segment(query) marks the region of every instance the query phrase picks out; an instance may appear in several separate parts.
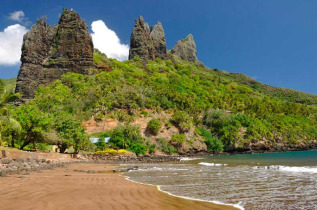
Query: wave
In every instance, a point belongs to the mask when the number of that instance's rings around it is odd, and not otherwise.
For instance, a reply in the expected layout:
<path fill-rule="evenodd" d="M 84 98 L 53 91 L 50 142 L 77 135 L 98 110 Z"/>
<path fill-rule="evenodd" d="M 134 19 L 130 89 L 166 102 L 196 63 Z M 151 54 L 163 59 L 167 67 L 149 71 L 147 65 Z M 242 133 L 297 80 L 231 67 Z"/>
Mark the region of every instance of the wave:
<path fill-rule="evenodd" d="M 158 190 L 171 196 L 172 196 L 184 199 L 198 201 L 207 202 L 219 205 L 222 205 L 231 206 L 241 210 L 244 210 L 244 208 L 241 204 L 240 202 L 237 204 L 231 204 L 225 203 L 218 201 L 214 201 L 199 199 L 189 197 L 185 196 L 179 196 L 171 193 L 167 191 L 162 190 L 161 187 L 162 186 L 157 185 L 144 183 L 132 180 L 131 178 L 125 175 L 118 175 L 120 176 L 124 176 L 126 180 L 136 183 L 144 185 L 155 186 L 156 186 Z"/>
<path fill-rule="evenodd" d="M 204 159 L 202 158 L 194 158 L 186 157 L 182 157 L 178 159 L 181 161 L 189 161 L 193 160 Z"/>
<path fill-rule="evenodd" d="M 317 173 L 317 167 L 312 167 L 302 166 L 304 167 L 288 166 L 275 165 L 271 166 L 258 167 L 260 166 L 254 167 L 255 168 L 260 169 L 273 170 L 288 172 L 306 173 Z"/>
<path fill-rule="evenodd" d="M 210 166 L 226 166 L 229 164 L 223 164 L 213 163 L 202 162 L 198 163 L 199 165 Z"/>
<path fill-rule="evenodd" d="M 188 171 L 189 169 L 173 168 L 166 168 L 156 167 L 152 167 L 150 168 L 138 169 L 138 171 Z"/>

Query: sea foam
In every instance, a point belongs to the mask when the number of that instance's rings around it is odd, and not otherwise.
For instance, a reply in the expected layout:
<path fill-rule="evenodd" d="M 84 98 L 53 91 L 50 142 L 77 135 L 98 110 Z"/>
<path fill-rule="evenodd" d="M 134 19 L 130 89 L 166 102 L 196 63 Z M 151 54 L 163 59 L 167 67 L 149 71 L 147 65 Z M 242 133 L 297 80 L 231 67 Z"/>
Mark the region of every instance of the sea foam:
<path fill-rule="evenodd" d="M 269 170 L 275 170 L 287 172 L 291 172 L 304 173 L 313 173 L 313 174 L 317 173 L 317 167 L 309 167 L 305 166 L 301 167 L 291 166 L 271 165 L 273 166 L 256 167 L 253 168 L 257 168 Z"/>
<path fill-rule="evenodd" d="M 212 203 L 220 205 L 232 206 L 238 209 L 243 210 L 244 210 L 244 208 L 241 204 L 241 202 L 240 202 L 236 204 L 232 204 L 224 203 L 219 201 L 211 200 L 213 201 L 209 200 L 198 199 L 194 198 L 185 196 L 181 196 L 173 194 L 167 191 L 162 190 L 160 185 L 156 185 L 152 184 L 144 183 L 132 180 L 131 178 L 125 175 L 119 175 L 125 177 L 126 180 L 136 183 L 144 185 L 156 186 L 158 190 L 167 194 L 171 196 L 177 197 L 189 200 L 201 201 L 206 202 Z"/>
<path fill-rule="evenodd" d="M 228 164 L 221 164 L 213 163 L 202 162 L 198 163 L 199 165 L 210 166 L 225 166 Z"/>
<path fill-rule="evenodd" d="M 193 160 L 204 159 L 202 158 L 194 158 L 186 157 L 182 157 L 178 160 L 183 161 L 189 161 Z"/>

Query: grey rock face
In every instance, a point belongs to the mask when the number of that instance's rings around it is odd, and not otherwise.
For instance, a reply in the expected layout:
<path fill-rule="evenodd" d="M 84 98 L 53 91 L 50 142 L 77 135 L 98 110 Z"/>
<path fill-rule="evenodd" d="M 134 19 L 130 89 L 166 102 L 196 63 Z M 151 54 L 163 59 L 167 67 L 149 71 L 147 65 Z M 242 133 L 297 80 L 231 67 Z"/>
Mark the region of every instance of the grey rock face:
<path fill-rule="evenodd" d="M 153 60 L 157 57 L 164 59 L 166 58 L 166 43 L 165 34 L 161 23 L 159 21 L 156 25 L 152 26 L 150 31 L 149 24 L 144 21 L 143 17 L 141 17 L 135 21 L 135 23 L 132 34 L 131 33 L 130 46 L 129 59 L 133 59 L 135 56 L 139 56 L 143 61 L 149 60 Z"/>
<path fill-rule="evenodd" d="M 135 20 L 135 24 L 131 36 L 130 42 L 129 59 L 133 59 L 135 56 L 139 56 L 143 61 L 150 60 L 155 60 L 154 46 L 153 43 L 152 39 L 150 35 L 150 31 L 148 23 L 144 22 L 144 20 L 142 16 L 138 18 L 140 19 Z"/>
<path fill-rule="evenodd" d="M 154 49 L 155 53 L 155 57 L 158 57 L 164 59 L 166 58 L 166 42 L 164 30 L 161 23 L 159 21 L 157 24 L 151 27 L 151 30 L 150 35 L 153 41 Z"/>
<path fill-rule="evenodd" d="M 57 28 L 46 24 L 45 20 L 39 20 L 36 24 L 32 26 L 31 30 L 24 35 L 22 50 L 21 60 L 22 64 L 17 78 L 16 92 L 23 92 L 23 98 L 29 98 L 33 97 L 34 93 L 37 89 L 42 80 L 43 82 L 45 77 L 42 65 L 44 60 L 48 55 L 53 38 Z"/>
<path fill-rule="evenodd" d="M 45 20 L 38 21 L 24 37 L 22 51 L 21 61 L 22 63 L 17 80 L 16 92 L 22 92 L 24 100 L 34 97 L 35 92 L 41 84 L 46 85 L 61 77 L 61 75 L 67 72 L 74 72 L 84 74 L 88 72 L 89 68 L 93 66 L 93 45 L 91 37 L 88 31 L 88 26 L 79 16 L 76 12 L 65 9 L 64 10 L 57 26 L 51 26 L 46 24 Z"/>
<path fill-rule="evenodd" d="M 191 61 L 196 61 L 197 59 L 197 54 L 196 45 L 192 35 L 190 34 L 183 40 L 179 40 L 176 44 L 171 51 L 171 52 L 179 57 L 184 60 Z"/>

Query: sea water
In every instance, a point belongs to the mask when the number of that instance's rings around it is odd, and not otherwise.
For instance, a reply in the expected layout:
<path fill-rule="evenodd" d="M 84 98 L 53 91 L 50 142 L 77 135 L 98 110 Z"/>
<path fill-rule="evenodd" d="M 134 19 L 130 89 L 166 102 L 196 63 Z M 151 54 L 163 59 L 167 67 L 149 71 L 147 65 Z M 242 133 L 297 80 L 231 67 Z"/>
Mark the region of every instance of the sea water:
<path fill-rule="evenodd" d="M 125 174 L 131 180 L 147 184 L 158 185 L 161 190 L 176 196 L 234 205 L 243 209 L 317 209 L 317 151 L 299 151 L 294 152 L 255 154 L 223 155 L 192 158 L 183 158 L 179 163 L 139 164 L 139 171 L 131 171 Z"/>

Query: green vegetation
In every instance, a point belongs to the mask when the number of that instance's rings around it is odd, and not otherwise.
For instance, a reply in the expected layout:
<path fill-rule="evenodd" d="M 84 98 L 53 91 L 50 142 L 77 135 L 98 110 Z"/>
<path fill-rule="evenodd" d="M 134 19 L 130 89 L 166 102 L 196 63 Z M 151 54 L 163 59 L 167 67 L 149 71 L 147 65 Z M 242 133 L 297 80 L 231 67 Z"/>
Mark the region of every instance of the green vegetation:
<path fill-rule="evenodd" d="M 121 122 L 118 127 L 102 134 L 111 137 L 109 144 L 115 149 L 126 149 L 139 154 L 154 153 L 156 149 L 168 154 L 177 153 L 176 149 L 183 144 L 190 144 L 201 139 L 206 143 L 209 152 L 216 152 L 240 150 L 248 149 L 248 145 L 262 141 L 274 145 L 281 143 L 287 146 L 296 146 L 317 139 L 317 107 L 313 104 L 317 103 L 317 96 L 290 90 L 270 87 L 253 81 L 245 76 L 212 70 L 200 64 L 195 64 L 177 59 L 149 61 L 145 67 L 138 58 L 122 62 L 107 57 L 95 51 L 94 60 L 98 69 L 91 69 L 91 75 L 84 75 L 73 73 L 67 73 L 59 80 L 46 87 L 41 86 L 37 92 L 34 100 L 18 107 L 8 105 L 10 112 L 22 126 L 22 131 L 20 135 L 15 136 L 2 126 L 2 131 L 5 141 L 16 138 L 16 144 L 20 146 L 30 143 L 34 144 L 51 142 L 58 145 L 64 150 L 72 146 L 76 152 L 83 150 L 105 150 L 107 146 L 101 143 L 96 146 L 90 144 L 82 126 L 83 122 L 93 117 L 97 120 L 108 118 L 114 118 Z M 169 113 L 170 117 L 166 119 L 153 119 L 146 125 L 155 140 L 142 137 L 140 127 L 131 123 L 138 117 L 145 117 L 149 116 L 150 109 L 158 113 Z M 180 133 L 175 134 L 167 139 L 156 137 L 161 129 L 169 129 L 174 125 Z"/>
<path fill-rule="evenodd" d="M 277 87 L 275 87 L 263 84 L 247 76 L 240 73 L 233 73 L 228 76 L 238 83 L 246 85 L 253 89 L 253 90 L 278 99 L 285 100 L 291 102 L 301 103 L 304 104 L 317 105 L 317 95 L 315 95 L 303 92 L 285 88 Z"/>
<path fill-rule="evenodd" d="M 137 126 L 132 125 L 128 124 L 119 124 L 114 130 L 110 131 L 103 132 L 100 136 L 105 137 L 110 137 L 110 139 L 109 144 L 110 144 L 112 148 L 119 149 L 127 149 L 137 154 L 137 155 L 142 154 L 144 154 L 151 149 L 151 145 L 141 136 L 140 128 Z M 100 143 L 96 145 L 100 147 L 101 147 Z"/>
<path fill-rule="evenodd" d="M 12 78 L 10 79 L 0 79 L 2 80 L 2 84 L 4 87 L 5 92 L 9 92 L 14 93 L 15 88 L 16 84 L 16 78 Z"/>
<path fill-rule="evenodd" d="M 14 137 L 19 134 L 21 133 L 21 126 L 19 122 L 13 117 L 12 118 L 12 114 L 9 109 L 9 103 L 16 101 L 19 97 L 19 94 L 7 90 L 7 88 L 6 83 L 2 80 L 0 80 L 0 145 L 1 147 L 3 143 L 2 134 L 6 134 L 5 135 L 6 144 L 8 144 L 8 141 L 11 142 L 11 146 L 14 147 L 15 143 L 14 142 Z"/>
<path fill-rule="evenodd" d="M 192 126 L 192 120 L 190 116 L 184 111 L 179 111 L 175 112 L 171 119 L 171 122 L 175 124 L 180 130 L 181 132 L 185 132 L 189 131 L 189 130 Z"/>
<path fill-rule="evenodd" d="M 205 138 L 205 142 L 207 146 L 208 150 L 208 152 L 212 152 L 217 153 L 222 152 L 224 148 L 222 141 L 216 136 L 213 136 L 211 133 L 211 132 L 204 128 L 200 128 L 200 134 Z"/>
<path fill-rule="evenodd" d="M 160 120 L 158 119 L 152 119 L 152 121 L 151 119 L 147 125 L 147 129 L 151 134 L 156 135 L 157 135 L 160 130 L 162 125 Z"/>
<path fill-rule="evenodd" d="M 169 142 L 165 139 L 163 138 L 159 138 L 158 137 L 157 142 L 159 146 L 159 149 L 163 152 L 170 155 L 176 153 L 177 153 L 177 151 L 175 147 L 167 143 Z"/>

